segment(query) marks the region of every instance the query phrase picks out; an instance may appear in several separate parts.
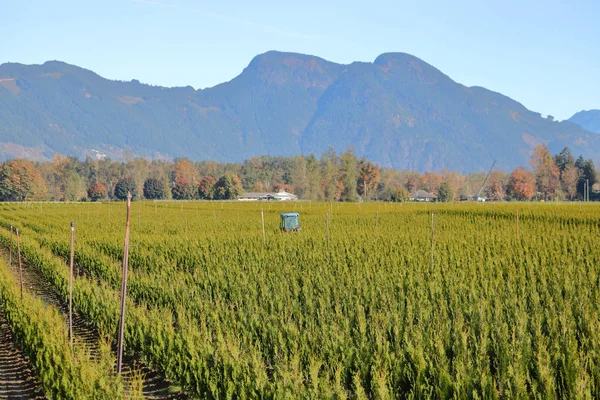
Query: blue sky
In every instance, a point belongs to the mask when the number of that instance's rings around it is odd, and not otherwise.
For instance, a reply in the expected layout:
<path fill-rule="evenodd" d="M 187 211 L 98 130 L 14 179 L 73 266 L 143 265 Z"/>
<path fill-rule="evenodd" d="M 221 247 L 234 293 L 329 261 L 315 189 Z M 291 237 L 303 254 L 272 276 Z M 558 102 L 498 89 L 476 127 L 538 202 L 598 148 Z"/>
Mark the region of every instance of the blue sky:
<path fill-rule="evenodd" d="M 435 66 L 455 80 L 468 86 L 477 85 L 506 94 L 535 111 L 564 120 L 581 109 L 600 109 L 600 0 L 545 1 L 511 0 L 353 1 L 260 1 L 124 0 L 54 0 L 1 0 L 2 14 L 0 25 L 0 62 L 42 63 L 48 60 L 60 60 L 90 69 L 107 78 L 125 80 L 135 79 L 155 85 L 209 87 L 231 79 L 240 73 L 255 55 L 270 50 L 290 51 L 316 55 L 335 62 L 372 61 L 381 53 L 398 51 L 412 54 Z"/>

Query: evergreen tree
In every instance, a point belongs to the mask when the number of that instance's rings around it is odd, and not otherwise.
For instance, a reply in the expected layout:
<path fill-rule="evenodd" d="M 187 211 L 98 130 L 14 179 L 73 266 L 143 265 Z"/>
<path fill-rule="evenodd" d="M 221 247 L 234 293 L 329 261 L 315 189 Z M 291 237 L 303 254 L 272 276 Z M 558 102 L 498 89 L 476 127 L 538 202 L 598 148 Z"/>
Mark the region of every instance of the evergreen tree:
<path fill-rule="evenodd" d="M 114 191 L 114 195 L 117 199 L 122 200 L 127 200 L 127 193 L 130 192 L 132 196 L 132 200 L 136 199 L 137 190 L 135 180 L 131 177 L 123 177 L 118 180 L 115 186 Z"/>
<path fill-rule="evenodd" d="M 148 178 L 144 183 L 143 190 L 143 194 L 146 199 L 153 200 L 161 200 L 166 198 L 165 186 L 162 181 L 156 178 Z"/>

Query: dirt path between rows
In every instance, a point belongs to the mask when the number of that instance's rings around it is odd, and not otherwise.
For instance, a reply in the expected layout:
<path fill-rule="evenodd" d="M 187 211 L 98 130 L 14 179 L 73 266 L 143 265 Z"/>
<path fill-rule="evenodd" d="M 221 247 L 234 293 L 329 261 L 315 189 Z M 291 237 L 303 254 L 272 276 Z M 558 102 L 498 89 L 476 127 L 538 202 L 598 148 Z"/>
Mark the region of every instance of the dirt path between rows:
<path fill-rule="evenodd" d="M 127 382 L 132 376 L 135 370 L 143 376 L 143 394 L 146 399 L 187 399 L 186 395 L 175 388 L 156 371 L 124 353 L 123 376 Z M 50 284 L 44 280 L 40 273 L 23 258 L 22 264 L 24 289 L 41 299 L 46 303 L 55 306 L 65 318 L 65 324 L 68 324 L 68 305 L 64 303 L 58 294 Z M 74 309 L 73 316 L 73 334 L 79 344 L 86 346 L 92 357 L 99 352 L 99 332 Z M 0 245 L 0 256 L 8 266 L 9 258 L 8 247 Z M 18 269 L 16 259 L 15 250 L 13 247 L 13 265 L 11 270 L 18 282 Z M 0 357 L 0 372 L 11 365 Z M 0 373 L 0 381 L 5 374 Z M 22 397 L 28 399 L 37 397 Z M 0 399 L 3 398 L 0 390 Z M 21 397 L 13 397 L 19 399 Z"/>
<path fill-rule="evenodd" d="M 14 336 L 8 324 L 3 310 L 0 307 L 0 399 L 30 400 L 31 399 L 45 399 L 39 383 L 28 359 L 16 346 Z"/>

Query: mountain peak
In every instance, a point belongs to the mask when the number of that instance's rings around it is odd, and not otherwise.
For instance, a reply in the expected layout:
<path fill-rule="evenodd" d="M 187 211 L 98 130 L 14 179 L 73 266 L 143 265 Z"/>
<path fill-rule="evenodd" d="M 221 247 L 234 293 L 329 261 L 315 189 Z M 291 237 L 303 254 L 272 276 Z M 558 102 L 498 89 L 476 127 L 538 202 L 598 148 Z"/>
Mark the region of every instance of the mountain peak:
<path fill-rule="evenodd" d="M 315 56 L 289 52 L 269 51 L 268 52 L 255 56 L 241 75 L 249 74 L 257 77 L 268 84 L 272 84 L 281 85 L 293 81 L 301 83 L 305 87 L 315 86 L 326 87 L 333 82 L 341 67 L 340 65 Z"/>
<path fill-rule="evenodd" d="M 578 112 L 568 120 L 579 125 L 585 129 L 596 133 L 600 133 L 600 110 L 596 109 L 590 110 L 585 110 Z"/>

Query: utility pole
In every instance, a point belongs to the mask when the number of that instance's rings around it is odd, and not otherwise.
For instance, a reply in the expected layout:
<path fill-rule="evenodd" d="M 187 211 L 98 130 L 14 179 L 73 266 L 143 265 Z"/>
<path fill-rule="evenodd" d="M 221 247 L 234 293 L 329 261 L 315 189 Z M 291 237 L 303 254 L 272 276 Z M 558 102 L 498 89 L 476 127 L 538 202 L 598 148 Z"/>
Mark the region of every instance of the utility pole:
<path fill-rule="evenodd" d="M 589 203 L 589 179 L 586 179 L 586 198 Z"/>

